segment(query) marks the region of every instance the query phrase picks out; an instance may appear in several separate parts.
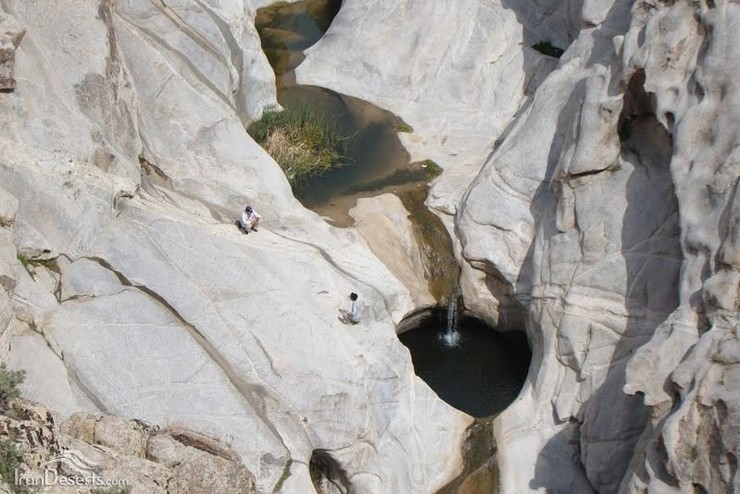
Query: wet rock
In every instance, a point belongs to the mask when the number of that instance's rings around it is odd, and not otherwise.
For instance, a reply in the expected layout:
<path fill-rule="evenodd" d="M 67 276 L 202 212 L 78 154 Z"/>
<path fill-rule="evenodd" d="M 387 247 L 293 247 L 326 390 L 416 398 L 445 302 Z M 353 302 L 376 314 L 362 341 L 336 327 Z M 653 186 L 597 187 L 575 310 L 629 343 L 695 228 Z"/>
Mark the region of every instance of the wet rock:
<path fill-rule="evenodd" d="M 384 194 L 376 197 L 359 199 L 356 206 L 349 213 L 355 220 L 355 226 L 378 258 L 382 260 L 399 280 L 403 282 L 414 296 L 416 306 L 432 305 L 435 303 L 427 285 L 423 260 L 418 241 L 415 237 L 412 224 L 408 218 L 409 214 L 397 196 L 390 194 Z"/>

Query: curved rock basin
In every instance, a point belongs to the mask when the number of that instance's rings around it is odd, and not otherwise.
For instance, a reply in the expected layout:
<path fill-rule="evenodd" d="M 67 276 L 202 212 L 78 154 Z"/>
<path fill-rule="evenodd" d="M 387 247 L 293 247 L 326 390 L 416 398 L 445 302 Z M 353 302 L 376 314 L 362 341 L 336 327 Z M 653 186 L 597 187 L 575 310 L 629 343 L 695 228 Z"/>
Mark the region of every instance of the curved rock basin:
<path fill-rule="evenodd" d="M 289 4 L 278 4 L 258 10 L 255 23 L 262 41 L 262 48 L 275 71 L 279 103 L 284 107 L 305 105 L 334 124 L 342 135 L 351 137 L 347 158 L 351 164 L 307 179 L 294 188 L 294 194 L 305 206 L 317 212 L 337 226 L 347 226 L 354 223 L 348 213 L 359 197 L 366 197 L 388 192 L 407 192 L 425 188 L 434 173 L 425 163 L 410 163 L 408 154 L 398 138 L 398 129 L 402 122 L 398 117 L 365 101 L 322 88 L 296 85 L 294 70 L 304 57 L 303 51 L 319 40 L 329 27 L 341 4 L 341 0 L 305 0 Z"/>
<path fill-rule="evenodd" d="M 517 331 L 499 333 L 476 318 L 466 316 L 459 319 L 455 344 L 450 344 L 450 338 L 447 332 L 448 312 L 444 309 L 430 309 L 411 315 L 401 322 L 399 340 L 410 350 L 415 371 L 446 403 L 474 417 L 487 417 L 501 412 L 517 397 L 526 378 L 531 358 L 525 334 Z"/>

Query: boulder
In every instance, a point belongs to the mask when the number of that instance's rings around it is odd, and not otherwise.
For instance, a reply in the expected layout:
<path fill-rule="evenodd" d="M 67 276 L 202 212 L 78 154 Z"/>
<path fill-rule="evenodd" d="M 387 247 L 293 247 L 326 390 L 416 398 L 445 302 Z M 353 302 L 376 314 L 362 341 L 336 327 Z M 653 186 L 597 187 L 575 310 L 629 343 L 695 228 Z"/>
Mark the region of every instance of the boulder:
<path fill-rule="evenodd" d="M 4 289 L 0 287 L 0 337 L 4 333 L 10 322 L 14 316 L 13 311 L 13 307 L 10 299 L 8 295 Z"/>
<path fill-rule="evenodd" d="M 45 478 L 45 492 L 58 493 L 88 493 L 92 487 L 107 486 L 128 486 L 126 491 L 138 494 L 176 492 L 237 492 L 247 494 L 255 493 L 254 477 L 225 445 L 186 429 L 177 429 L 149 437 L 154 428 L 143 422 L 122 419 L 116 416 L 75 414 L 60 427 L 49 409 L 40 404 L 24 400 L 14 400 L 9 410 L 0 413 L 0 432 L 20 454 L 16 458 L 19 478 L 37 487 Z M 12 465 L 10 452 L 4 448 L 6 465 Z M 148 459 L 143 456 L 148 451 L 153 453 Z"/>
<path fill-rule="evenodd" d="M 107 447 L 127 456 L 145 458 L 148 441 L 156 428 L 140 421 L 128 420 L 115 416 L 98 416 L 79 412 L 72 415 L 64 424 L 63 431 L 67 434 L 90 443 Z"/>
<path fill-rule="evenodd" d="M 78 410 L 98 411 L 96 407 L 85 394 L 77 380 L 77 376 L 66 367 L 55 341 L 48 336 L 31 330 L 22 322 L 16 320 L 9 327 L 3 341 L 7 343 L 0 355 L 10 368 L 25 370 L 25 379 L 19 386 L 22 396 L 34 401 L 46 404 L 64 419 Z"/>
<path fill-rule="evenodd" d="M 18 283 L 15 288 L 12 299 L 16 317 L 22 321 L 35 328 L 43 328 L 46 320 L 58 307 L 58 302 L 54 295 L 35 282 L 31 274 L 25 269 L 19 269 Z"/>

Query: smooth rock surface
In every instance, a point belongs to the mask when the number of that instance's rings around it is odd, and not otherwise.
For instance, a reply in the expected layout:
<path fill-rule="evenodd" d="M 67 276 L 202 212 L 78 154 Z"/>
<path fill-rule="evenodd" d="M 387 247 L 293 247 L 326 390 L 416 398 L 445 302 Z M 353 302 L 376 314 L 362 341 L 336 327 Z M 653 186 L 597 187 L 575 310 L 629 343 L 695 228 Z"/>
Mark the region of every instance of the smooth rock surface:
<path fill-rule="evenodd" d="M 525 33 L 518 18 L 522 16 L 542 19 L 539 9 L 524 2 L 443 1 L 432 3 L 416 0 L 401 5 L 384 0 L 347 0 L 324 37 L 306 51 L 306 60 L 295 70 L 298 83 L 322 86 L 367 100 L 400 116 L 413 127 L 414 133 L 400 135 L 413 160 L 432 159 L 448 172 L 438 182 L 429 200 L 435 207 L 452 215 L 462 195 L 494 146 L 494 142 L 545 74 L 553 68 L 554 60 L 520 45 L 531 42 L 532 33 Z M 542 6 L 543 11 L 560 10 L 554 1 L 552 6 Z"/>
<path fill-rule="evenodd" d="M 434 492 L 462 470 L 459 446 L 469 418 L 449 408 L 415 377 L 407 354 L 395 337 L 393 325 L 417 305 L 399 265 L 383 264 L 356 232 L 333 229 L 295 202 L 283 173 L 243 130 L 274 98 L 271 74 L 250 19 L 262 2 L 102 2 L 99 6 L 71 0 L 50 3 L 9 0 L 0 7 L 27 30 L 15 53 L 16 89 L 0 95 L 0 182 L 19 204 L 1 198 L 5 237 L 0 237 L 2 292 L 12 296 L 12 316 L 0 305 L 2 358 L 29 371 L 24 391 L 58 407 L 61 414 L 90 410 L 143 419 L 160 426 L 185 426 L 231 444 L 238 459 L 252 470 L 258 492 L 307 492 L 312 488 L 308 465 L 315 449 L 335 457 L 356 492 Z M 415 129 L 403 139 L 414 159 L 432 158 L 445 169 L 428 198 L 455 238 L 467 308 L 511 330 L 525 323 L 534 356 L 529 378 L 518 400 L 494 422 L 502 492 L 718 492 L 738 490 L 738 291 L 740 280 L 738 100 L 740 6 L 730 0 L 657 2 L 646 0 L 405 2 L 346 0 L 327 35 L 310 50 L 297 79 L 361 97 L 394 111 Z M 68 440 L 118 475 L 141 475 L 140 492 L 162 492 L 171 467 L 114 452 L 113 445 L 132 452 L 131 428 L 111 429 L 95 449 L 77 437 Z M 34 279 L 12 259 L 18 254 L 62 258 L 62 295 L 57 301 L 53 282 Z M 335 318 L 348 292 L 359 291 L 368 308 L 361 326 L 344 327 Z M 249 201 L 264 217 L 261 231 L 245 237 L 232 226 L 237 212 Z M 559 61 L 530 48 L 540 40 L 567 49 Z M 169 464 L 180 447 L 165 439 L 151 453 Z M 192 452 L 193 464 L 220 471 L 237 468 Z M 408 236 L 393 243 L 406 249 Z M 198 476 L 184 471 L 185 484 Z"/>

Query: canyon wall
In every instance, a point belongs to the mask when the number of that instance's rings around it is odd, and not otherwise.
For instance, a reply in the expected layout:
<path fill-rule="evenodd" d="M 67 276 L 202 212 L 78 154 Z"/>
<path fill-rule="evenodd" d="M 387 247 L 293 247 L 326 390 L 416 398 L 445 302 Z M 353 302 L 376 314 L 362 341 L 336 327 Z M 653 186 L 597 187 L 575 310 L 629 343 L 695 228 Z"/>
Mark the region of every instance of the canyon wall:
<path fill-rule="evenodd" d="M 533 351 L 533 366 L 519 399 L 495 421 L 502 491 L 596 492 L 721 492 L 739 489 L 737 424 L 740 399 L 738 328 L 740 268 L 738 249 L 739 111 L 737 85 L 740 55 L 736 29 L 740 6 L 730 1 L 690 1 L 456 2 L 364 2 L 347 0 L 325 38 L 312 48 L 298 72 L 299 81 L 329 86 L 390 108 L 415 127 L 406 142 L 417 157 L 433 157 L 446 171 L 433 185 L 429 202 L 444 218 L 457 243 L 467 308 L 507 329 L 526 328 Z M 559 60 L 538 53 L 530 46 L 545 41 L 567 50 Z M 473 136 L 468 148 L 455 135 Z"/>
<path fill-rule="evenodd" d="M 413 373 L 408 354 L 395 337 L 393 324 L 415 306 L 414 298 L 355 231 L 333 229 L 294 200 L 280 168 L 248 137 L 243 127 L 275 102 L 274 79 L 252 24 L 254 9 L 269 2 L 181 1 L 55 2 L 0 0 L 0 355 L 11 367 L 27 369 L 23 394 L 67 417 L 79 411 L 144 419 L 160 426 L 186 426 L 228 443 L 254 477 L 257 491 L 310 492 L 309 461 L 317 451 L 340 466 L 343 479 L 360 492 L 433 492 L 461 471 L 460 442 L 469 418 L 445 405 Z M 504 329 L 526 329 L 533 351 L 533 366 L 519 399 L 494 422 L 502 491 L 605 492 L 680 492 L 738 490 L 738 286 L 740 279 L 738 120 L 738 4 L 729 0 L 703 2 L 642 0 L 396 2 L 345 0 L 337 18 L 297 71 L 298 80 L 367 99 L 402 116 L 415 130 L 403 139 L 415 159 L 432 158 L 446 170 L 431 189 L 429 203 L 453 233 L 467 308 Z M 362 326 L 344 327 L 335 317 L 351 289 L 361 293 L 365 309 Z M 243 237 L 232 223 L 247 200 L 266 218 L 259 232 Z M 531 48 L 542 40 L 567 50 L 559 60 Z"/>
<path fill-rule="evenodd" d="M 275 102 L 274 79 L 253 25 L 254 5 L 238 1 L 166 1 L 126 0 L 101 2 L 0 0 L 3 91 L 0 100 L 0 357 L 12 368 L 26 369 L 23 396 L 43 403 L 63 419 L 79 411 L 141 419 L 161 427 L 186 427 L 227 443 L 253 475 L 257 492 L 311 492 L 309 464 L 315 452 L 337 464 L 343 479 L 360 492 L 430 492 L 461 471 L 460 442 L 470 418 L 443 403 L 413 373 L 409 356 L 394 334 L 394 323 L 415 307 L 410 293 L 379 260 L 356 231 L 334 229 L 293 199 L 288 182 L 275 162 L 247 135 L 244 127 Z M 362 294 L 363 324 L 349 327 L 338 321 L 338 308 L 347 308 L 349 291 Z M 259 231 L 244 236 L 233 224 L 247 201 L 264 217 Z"/>

